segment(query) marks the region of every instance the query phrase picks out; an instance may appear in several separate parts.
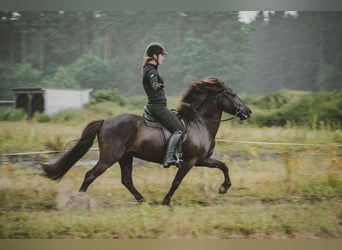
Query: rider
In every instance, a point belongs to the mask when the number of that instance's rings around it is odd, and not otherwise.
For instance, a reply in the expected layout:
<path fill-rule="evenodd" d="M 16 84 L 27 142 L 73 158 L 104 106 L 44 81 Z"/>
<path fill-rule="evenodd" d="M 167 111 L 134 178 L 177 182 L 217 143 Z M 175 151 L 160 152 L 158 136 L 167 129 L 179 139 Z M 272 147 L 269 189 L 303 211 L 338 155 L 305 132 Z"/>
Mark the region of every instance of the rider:
<path fill-rule="evenodd" d="M 184 127 L 175 114 L 170 111 L 167 107 L 167 99 L 164 90 L 164 81 L 158 72 L 158 66 L 163 63 L 164 58 L 168 54 L 163 46 L 158 43 L 151 43 L 146 47 L 144 55 L 144 61 L 142 67 L 143 81 L 143 86 L 148 98 L 148 102 L 147 106 L 149 110 L 153 115 L 165 128 L 169 130 L 172 134 L 167 143 L 166 154 L 162 165 L 166 168 L 179 162 L 175 157 L 176 145 L 182 140 L 185 129 Z"/>

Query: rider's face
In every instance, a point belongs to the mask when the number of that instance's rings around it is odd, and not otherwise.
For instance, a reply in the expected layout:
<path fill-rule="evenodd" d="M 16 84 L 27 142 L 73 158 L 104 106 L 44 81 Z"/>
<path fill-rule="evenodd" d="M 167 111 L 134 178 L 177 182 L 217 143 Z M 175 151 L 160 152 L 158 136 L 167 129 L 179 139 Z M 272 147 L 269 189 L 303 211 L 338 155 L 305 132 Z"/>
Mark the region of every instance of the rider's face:
<path fill-rule="evenodd" d="M 162 54 L 158 54 L 160 55 L 154 55 L 154 59 L 158 62 L 158 65 L 162 64 L 164 59 L 165 59 L 165 56 Z"/>

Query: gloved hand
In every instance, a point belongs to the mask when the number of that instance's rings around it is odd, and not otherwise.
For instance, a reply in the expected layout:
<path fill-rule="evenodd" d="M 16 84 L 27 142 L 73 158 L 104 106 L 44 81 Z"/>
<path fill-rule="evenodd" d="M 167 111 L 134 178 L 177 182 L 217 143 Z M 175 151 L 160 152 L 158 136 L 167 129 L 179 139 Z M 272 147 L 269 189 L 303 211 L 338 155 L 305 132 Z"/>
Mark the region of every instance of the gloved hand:
<path fill-rule="evenodd" d="M 156 89 L 163 89 L 164 88 L 164 84 L 163 83 L 159 83 L 155 82 L 157 83 L 153 83 L 153 88 Z"/>

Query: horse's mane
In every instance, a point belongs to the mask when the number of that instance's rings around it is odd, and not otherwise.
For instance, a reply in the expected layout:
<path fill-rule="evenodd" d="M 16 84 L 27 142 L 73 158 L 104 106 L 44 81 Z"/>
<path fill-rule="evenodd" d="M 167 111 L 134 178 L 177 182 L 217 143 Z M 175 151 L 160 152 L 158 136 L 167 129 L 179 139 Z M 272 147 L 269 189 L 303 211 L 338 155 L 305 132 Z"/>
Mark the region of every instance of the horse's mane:
<path fill-rule="evenodd" d="M 193 114 L 193 110 L 200 106 L 204 101 L 209 93 L 215 93 L 223 91 L 225 89 L 230 89 L 230 87 L 225 83 L 214 77 L 206 77 L 199 81 L 200 82 L 195 82 L 191 83 L 189 87 L 184 91 L 177 109 L 181 116 L 188 116 Z"/>

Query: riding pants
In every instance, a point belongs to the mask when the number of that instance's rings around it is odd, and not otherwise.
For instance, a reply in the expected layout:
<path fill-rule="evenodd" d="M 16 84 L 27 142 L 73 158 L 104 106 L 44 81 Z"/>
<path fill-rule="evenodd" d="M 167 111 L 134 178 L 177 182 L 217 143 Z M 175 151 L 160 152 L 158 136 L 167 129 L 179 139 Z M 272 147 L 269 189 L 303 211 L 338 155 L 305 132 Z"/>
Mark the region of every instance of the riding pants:
<path fill-rule="evenodd" d="M 169 110 L 166 105 L 158 104 L 147 104 L 148 108 L 153 115 L 165 128 L 169 130 L 172 134 L 179 131 L 182 135 L 185 131 L 185 129 L 183 125 L 179 120 L 176 115 Z"/>

